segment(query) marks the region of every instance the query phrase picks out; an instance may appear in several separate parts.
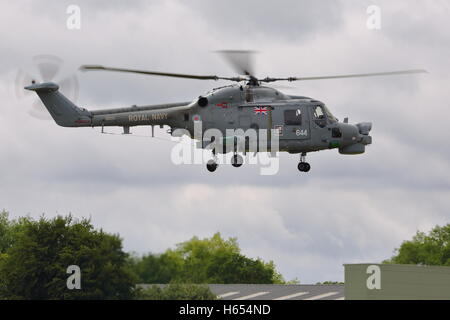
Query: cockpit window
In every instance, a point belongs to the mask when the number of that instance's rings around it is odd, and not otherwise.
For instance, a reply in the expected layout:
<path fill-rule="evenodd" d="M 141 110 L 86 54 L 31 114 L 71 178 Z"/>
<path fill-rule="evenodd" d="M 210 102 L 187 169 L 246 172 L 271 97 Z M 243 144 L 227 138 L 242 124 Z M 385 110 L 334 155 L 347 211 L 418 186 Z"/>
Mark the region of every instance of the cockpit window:
<path fill-rule="evenodd" d="M 324 108 L 324 109 L 327 116 L 329 122 L 332 123 L 338 122 L 337 118 L 334 117 L 334 116 L 325 105 Z"/>
<path fill-rule="evenodd" d="M 324 108 L 321 106 L 315 106 L 313 109 L 313 113 L 314 121 L 318 126 L 322 128 L 326 126 L 326 120 Z"/>
<path fill-rule="evenodd" d="M 316 106 L 314 109 L 314 115 L 315 119 L 324 119 L 325 117 L 324 112 L 322 106 Z"/>

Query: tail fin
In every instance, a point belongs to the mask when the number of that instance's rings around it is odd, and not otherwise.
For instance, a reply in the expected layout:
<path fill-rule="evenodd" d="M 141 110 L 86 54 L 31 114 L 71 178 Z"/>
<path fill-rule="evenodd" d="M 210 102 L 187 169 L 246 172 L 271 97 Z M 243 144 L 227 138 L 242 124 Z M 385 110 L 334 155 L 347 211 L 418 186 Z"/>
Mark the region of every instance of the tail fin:
<path fill-rule="evenodd" d="M 59 87 L 56 83 L 48 82 L 47 83 L 35 84 L 25 87 L 28 90 L 35 91 L 57 124 L 64 127 L 72 127 L 89 126 L 91 123 L 91 113 L 84 109 L 78 107 L 64 96 L 63 94 L 58 91 Z"/>

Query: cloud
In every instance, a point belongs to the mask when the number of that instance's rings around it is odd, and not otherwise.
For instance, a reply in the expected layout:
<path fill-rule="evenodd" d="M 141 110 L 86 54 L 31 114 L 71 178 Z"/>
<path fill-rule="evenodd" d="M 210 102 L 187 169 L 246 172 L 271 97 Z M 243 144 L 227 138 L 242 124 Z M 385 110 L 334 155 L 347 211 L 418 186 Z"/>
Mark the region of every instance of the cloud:
<path fill-rule="evenodd" d="M 447 146 L 448 88 L 449 30 L 445 28 L 448 10 L 440 10 L 439 3 L 430 7 L 418 1 L 380 2 L 382 13 L 382 30 L 373 32 L 366 28 L 366 9 L 370 1 L 338 1 L 229 2 L 225 3 L 166 1 L 122 3 L 78 1 L 82 11 L 82 30 L 70 31 L 65 28 L 67 3 L 19 1 L 3 3 L 0 15 L 0 95 L 2 102 L 0 113 L 0 207 L 10 210 L 14 216 L 65 213 L 71 212 L 77 216 L 91 216 L 95 225 L 123 236 L 126 251 L 158 252 L 196 235 L 206 238 L 219 230 L 225 236 L 237 236 L 244 254 L 274 261 L 287 279 L 298 277 L 304 283 L 343 279 L 343 263 L 380 261 L 391 256 L 393 249 L 418 230 L 428 230 L 434 225 L 448 223 L 450 177 L 449 150 Z M 221 165 L 215 174 L 209 174 L 203 166 L 175 166 L 170 161 L 172 142 L 135 136 L 103 135 L 96 129 L 66 129 L 58 127 L 51 121 L 41 121 L 28 116 L 30 100 L 15 98 L 16 70 L 32 68 L 32 56 L 43 53 L 56 55 L 64 60 L 64 74 L 77 74 L 80 84 L 79 104 L 90 109 L 191 100 L 220 83 L 108 73 L 79 73 L 78 65 L 91 63 L 165 71 L 205 74 L 234 75 L 233 70 L 210 51 L 228 49 L 257 49 L 257 75 L 296 76 L 383 71 L 412 68 L 427 68 L 431 74 L 418 76 L 295 83 L 289 93 L 311 96 L 324 101 L 339 119 L 349 116 L 351 122 L 374 121 L 373 140 L 365 155 L 354 157 L 343 156 L 334 151 L 308 154 L 313 172 L 304 176 L 297 171 L 298 156 L 282 154 L 277 176 L 259 176 L 259 167 L 252 165 L 237 169 Z M 135 134 L 150 135 L 149 128 L 132 129 Z M 158 138 L 168 138 L 162 129 L 157 131 Z"/>

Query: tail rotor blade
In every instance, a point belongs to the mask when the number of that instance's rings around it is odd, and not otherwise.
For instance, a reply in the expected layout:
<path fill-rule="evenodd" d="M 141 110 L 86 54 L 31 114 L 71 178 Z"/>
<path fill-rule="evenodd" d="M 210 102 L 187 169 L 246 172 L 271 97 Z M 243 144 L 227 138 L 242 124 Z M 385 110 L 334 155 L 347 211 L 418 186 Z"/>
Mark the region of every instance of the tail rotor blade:
<path fill-rule="evenodd" d="M 48 82 L 55 78 L 56 78 L 57 75 L 62 65 L 63 61 L 60 59 L 54 56 L 46 55 L 41 55 L 34 57 L 34 59 L 33 59 L 37 66 L 38 71 L 40 75 L 42 82 Z"/>
<path fill-rule="evenodd" d="M 37 119 L 42 120 L 51 120 L 51 116 L 50 115 L 40 100 L 36 99 L 33 103 L 32 106 L 28 112 L 31 116 Z"/>
<path fill-rule="evenodd" d="M 64 94 L 67 98 L 75 103 L 78 97 L 79 87 L 78 81 L 76 76 L 75 75 L 71 75 L 67 77 L 58 82 L 60 92 Z"/>
<path fill-rule="evenodd" d="M 19 69 L 16 77 L 15 84 L 15 89 L 16 97 L 19 99 L 34 96 L 32 92 L 25 90 L 22 88 L 26 85 L 30 85 L 34 79 L 34 77 L 27 72 L 21 69 Z"/>
<path fill-rule="evenodd" d="M 76 75 L 72 75 L 66 76 L 62 70 L 63 66 L 63 60 L 55 56 L 49 55 L 39 55 L 33 57 L 33 65 L 29 66 L 31 71 L 24 71 L 20 68 L 16 77 L 16 95 L 18 100 L 22 100 L 22 106 L 29 108 L 28 112 L 32 117 L 43 120 L 51 119 L 51 118 L 39 99 L 31 91 L 25 90 L 23 88 L 32 84 L 32 83 L 55 82 L 59 83 L 61 88 L 61 92 L 65 94 L 70 100 L 75 101 L 78 95 L 78 81 Z"/>

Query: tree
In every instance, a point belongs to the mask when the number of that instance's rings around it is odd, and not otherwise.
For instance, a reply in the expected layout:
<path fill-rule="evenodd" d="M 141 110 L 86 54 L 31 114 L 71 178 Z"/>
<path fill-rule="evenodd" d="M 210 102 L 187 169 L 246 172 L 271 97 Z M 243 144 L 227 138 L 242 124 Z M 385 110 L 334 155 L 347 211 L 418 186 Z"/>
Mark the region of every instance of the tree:
<path fill-rule="evenodd" d="M 437 226 L 427 234 L 418 231 L 411 241 L 404 241 L 399 248 L 395 250 L 395 255 L 389 260 L 384 261 L 384 263 L 403 264 L 428 265 L 445 266 L 450 266 L 450 223 L 442 227 Z"/>
<path fill-rule="evenodd" d="M 102 230 L 95 230 L 90 221 L 85 219 L 78 221 L 70 215 L 66 217 L 59 216 L 50 220 L 43 217 L 36 221 L 28 218 L 15 223 L 5 223 L 4 215 L 0 224 L 6 231 L 14 234 L 13 240 L 1 239 L 5 243 L 10 243 L 4 252 L 0 264 L 0 295 L 7 299 L 123 299 L 132 298 L 134 279 L 127 263 L 127 254 L 122 251 L 122 240 L 116 235 L 105 234 Z M 67 279 L 70 275 L 66 271 L 69 265 L 78 265 L 81 270 L 81 290 L 69 290 L 66 285 Z"/>
<path fill-rule="evenodd" d="M 0 213 L 0 266 L 6 261 L 8 257 L 7 250 L 13 246 L 19 234 L 24 228 L 26 222 L 29 218 L 20 218 L 16 220 L 10 220 L 8 211 L 2 210 Z M 0 275 L 0 299 L 4 298 L 2 294 L 5 288 L 5 283 Z"/>
<path fill-rule="evenodd" d="M 220 284 L 233 283 L 262 283 L 267 284 L 284 282 L 283 278 L 276 270 L 272 261 L 267 263 L 259 259 L 251 259 L 241 254 L 236 238 L 222 239 L 220 233 L 217 233 L 210 238 L 200 239 L 194 236 L 191 240 L 178 244 L 175 250 L 169 249 L 162 254 L 158 255 L 150 254 L 145 256 L 140 260 L 135 263 L 134 269 L 143 283 L 167 283 L 171 282 L 196 283 L 216 283 Z"/>
<path fill-rule="evenodd" d="M 171 283 L 166 286 L 153 285 L 145 289 L 140 289 L 137 291 L 136 298 L 139 300 L 216 300 L 217 296 L 211 292 L 209 288 L 205 285 Z"/>
<path fill-rule="evenodd" d="M 135 258 L 133 262 L 133 269 L 138 278 L 140 283 L 152 283 L 163 284 L 168 283 L 178 278 L 182 271 L 184 263 L 183 258 L 175 252 L 171 250 L 168 250 L 164 253 L 159 255 L 149 254 L 145 255 L 141 258 Z"/>
<path fill-rule="evenodd" d="M 325 281 L 323 282 L 317 282 L 316 285 L 343 285 L 344 283 L 345 282 L 333 281 Z"/>
<path fill-rule="evenodd" d="M 11 243 L 10 234 L 10 224 L 8 218 L 8 214 L 7 212 L 3 210 L 0 214 L 0 254 L 4 254 L 8 248 L 9 248 Z"/>
<path fill-rule="evenodd" d="M 8 211 L 2 210 L 0 213 L 0 254 L 6 254 L 6 252 L 14 243 L 17 238 L 19 233 L 23 230 L 25 225 L 29 218 L 25 217 L 20 218 L 16 220 L 10 220 Z"/>

